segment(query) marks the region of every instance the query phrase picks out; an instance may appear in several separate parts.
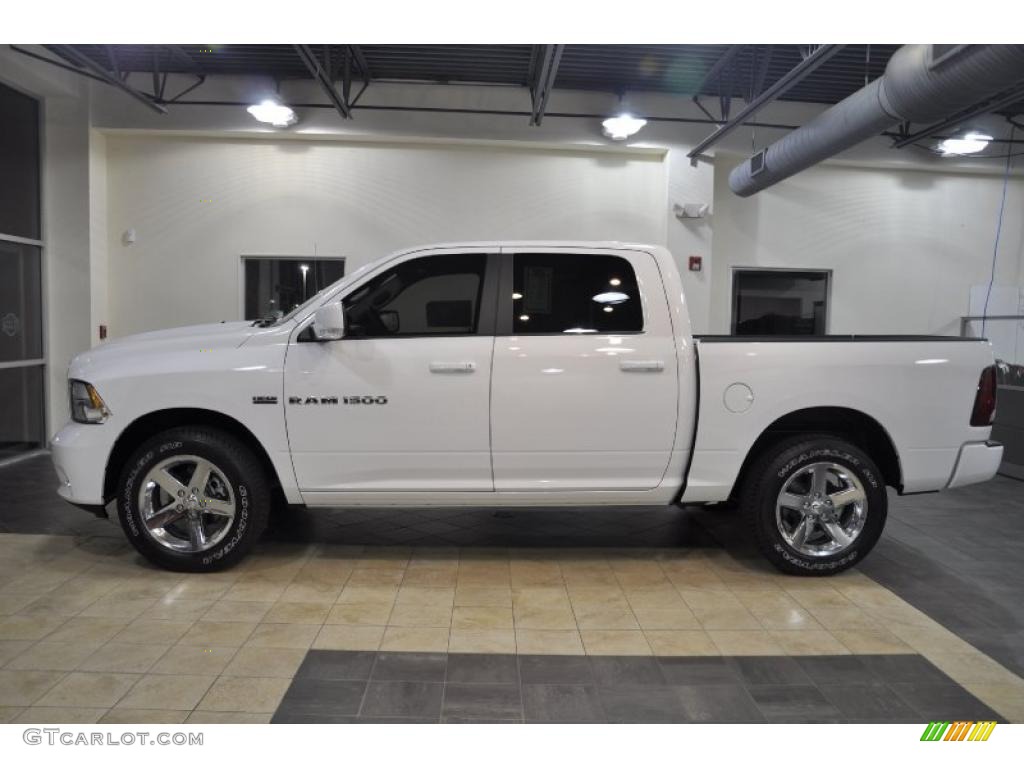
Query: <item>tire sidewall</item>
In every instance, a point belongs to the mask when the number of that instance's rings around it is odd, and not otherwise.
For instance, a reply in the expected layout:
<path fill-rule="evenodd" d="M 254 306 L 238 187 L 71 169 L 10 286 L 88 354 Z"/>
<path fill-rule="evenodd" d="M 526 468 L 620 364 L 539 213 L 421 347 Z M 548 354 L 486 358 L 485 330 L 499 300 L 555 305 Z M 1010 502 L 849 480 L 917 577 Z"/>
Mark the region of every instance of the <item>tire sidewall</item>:
<path fill-rule="evenodd" d="M 781 452 L 768 466 L 761 488 L 763 494 L 757 522 L 759 538 L 770 548 L 770 557 L 787 570 L 798 573 L 826 575 L 839 572 L 855 565 L 872 549 L 880 536 L 885 523 L 887 503 L 886 487 L 876 466 L 862 451 L 839 440 L 833 442 L 823 439 L 796 446 Z M 843 466 L 855 474 L 865 490 L 868 507 L 865 525 L 854 543 L 849 549 L 829 557 L 811 558 L 790 547 L 781 536 L 776 523 L 776 500 L 784 484 L 800 467 L 824 461 L 835 463 Z"/>
<path fill-rule="evenodd" d="M 236 455 L 216 442 L 191 436 L 164 435 L 147 442 L 131 457 L 122 474 L 118 494 L 118 513 L 123 530 L 134 546 L 146 557 L 166 567 L 177 570 L 208 571 L 226 567 L 241 558 L 247 552 L 252 525 L 254 492 Z M 176 552 L 159 544 L 144 529 L 138 499 L 141 482 L 151 468 L 161 461 L 176 455 L 194 455 L 210 460 L 225 474 L 235 496 L 236 514 L 229 531 L 215 547 L 199 553 Z"/>

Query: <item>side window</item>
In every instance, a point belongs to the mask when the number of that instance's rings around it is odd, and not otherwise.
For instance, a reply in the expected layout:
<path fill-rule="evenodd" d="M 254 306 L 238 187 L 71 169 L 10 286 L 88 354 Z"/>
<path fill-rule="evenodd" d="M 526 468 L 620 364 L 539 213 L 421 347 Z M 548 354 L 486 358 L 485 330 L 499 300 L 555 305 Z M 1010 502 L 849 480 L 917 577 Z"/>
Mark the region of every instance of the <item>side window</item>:
<path fill-rule="evenodd" d="M 513 332 L 518 335 L 564 333 L 625 333 L 643 331 L 642 307 L 634 271 L 626 259 L 612 255 L 523 253 L 514 255 L 513 272 Z"/>
<path fill-rule="evenodd" d="M 407 261 L 383 273 L 347 297 L 343 303 L 346 316 L 346 337 L 392 337 L 434 335 L 475 334 L 477 327 L 487 259 L 486 254 L 449 254 L 423 257 Z"/>

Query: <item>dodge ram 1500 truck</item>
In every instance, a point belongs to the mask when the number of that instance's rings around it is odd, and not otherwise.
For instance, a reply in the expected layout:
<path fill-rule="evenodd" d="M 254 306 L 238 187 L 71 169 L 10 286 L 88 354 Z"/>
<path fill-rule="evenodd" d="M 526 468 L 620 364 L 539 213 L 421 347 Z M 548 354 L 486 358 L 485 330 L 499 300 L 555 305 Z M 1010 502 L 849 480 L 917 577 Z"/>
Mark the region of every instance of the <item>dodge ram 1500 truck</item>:
<path fill-rule="evenodd" d="M 113 500 L 126 536 L 144 556 L 167 568 L 205 572 L 236 563 L 264 530 L 272 503 L 330 506 L 667 505 L 738 501 L 763 554 L 783 572 L 832 574 L 858 563 L 878 541 L 887 515 L 887 486 L 906 495 L 990 480 L 999 465 L 1003 447 L 988 440 L 996 402 L 992 347 L 985 341 L 935 337 L 693 337 L 679 272 L 667 249 L 646 245 L 529 242 L 432 246 L 398 253 L 361 268 L 276 320 L 224 323 L 147 333 L 108 342 L 74 358 L 69 373 L 71 420 L 53 439 L 52 454 L 64 499 L 100 513 Z"/>

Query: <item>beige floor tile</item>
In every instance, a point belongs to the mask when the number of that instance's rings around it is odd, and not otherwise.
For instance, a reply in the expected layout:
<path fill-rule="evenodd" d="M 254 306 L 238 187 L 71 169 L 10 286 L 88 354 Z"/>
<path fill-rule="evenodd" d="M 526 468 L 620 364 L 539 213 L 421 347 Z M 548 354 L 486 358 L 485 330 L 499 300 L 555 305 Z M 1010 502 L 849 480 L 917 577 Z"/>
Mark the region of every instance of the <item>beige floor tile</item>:
<path fill-rule="evenodd" d="M 217 678 L 211 675 L 176 674 L 172 675 L 148 674 L 141 678 L 126 696 L 118 703 L 118 708 L 139 709 L 162 709 L 191 710 L 198 704 Z"/>
<path fill-rule="evenodd" d="M 163 621 L 143 619 L 139 619 L 129 624 L 112 638 L 112 642 L 126 643 L 169 645 L 175 643 L 189 630 L 194 622 L 180 621 Z"/>
<path fill-rule="evenodd" d="M 75 669 L 101 646 L 97 643 L 82 644 L 74 643 L 53 643 L 45 641 L 40 641 L 6 664 L 8 669 L 37 670 L 70 671 Z"/>
<path fill-rule="evenodd" d="M 793 602 L 793 604 L 788 606 L 772 605 L 750 606 L 748 609 L 761 624 L 765 628 L 769 630 L 823 630 L 822 626 L 816 621 L 810 613 Z"/>
<path fill-rule="evenodd" d="M 627 610 L 631 607 L 625 591 L 618 587 L 591 587 L 567 586 L 566 589 L 571 603 L 574 607 L 578 603 L 592 603 L 603 604 L 607 607 Z"/>
<path fill-rule="evenodd" d="M 550 630 L 522 629 L 517 627 L 515 633 L 516 637 L 517 653 L 522 654 L 582 655 L 584 650 L 579 630 Z"/>
<path fill-rule="evenodd" d="M 183 723 L 190 714 L 190 710 L 158 709 L 132 709 L 119 707 L 107 711 L 97 722 L 112 724 L 168 724 Z"/>
<path fill-rule="evenodd" d="M 69 617 L 79 614 L 95 602 L 98 598 L 90 594 L 67 595 L 62 591 L 52 592 L 37 598 L 19 612 L 24 615 L 41 613 Z"/>
<path fill-rule="evenodd" d="M 366 586 L 354 586 L 346 585 L 338 599 L 338 603 L 353 604 L 385 604 L 389 606 L 395 602 L 398 590 L 396 587 Z"/>
<path fill-rule="evenodd" d="M 18 670 L 0 669 L 0 706 L 21 707 L 32 705 L 36 702 L 59 681 L 64 678 L 66 673 L 56 671 Z"/>
<path fill-rule="evenodd" d="M 10 723 L 26 708 L 19 706 L 0 706 L 0 723 Z"/>
<path fill-rule="evenodd" d="M 889 654 L 914 653 L 913 649 L 886 629 L 865 629 L 863 630 L 833 630 L 832 634 L 854 654 Z"/>
<path fill-rule="evenodd" d="M 564 582 L 559 565 L 555 562 L 535 561 L 512 561 L 510 565 L 510 582 L 513 587 L 563 587 Z"/>
<path fill-rule="evenodd" d="M 331 610 L 331 605 L 322 603 L 284 602 L 278 602 L 272 607 L 263 620 L 267 623 L 310 624 L 320 625 L 324 623 Z"/>
<path fill-rule="evenodd" d="M 723 655 L 743 656 L 752 655 L 784 655 L 782 648 L 776 640 L 765 630 L 709 630 L 708 634 L 712 641 Z"/>
<path fill-rule="evenodd" d="M 680 601 L 678 608 L 660 608 L 654 607 L 634 608 L 633 612 L 640 627 L 645 630 L 696 630 L 701 629 L 701 625 L 694 614 Z"/>
<path fill-rule="evenodd" d="M 964 654 L 977 652 L 972 646 L 953 633 L 932 621 L 931 626 L 914 626 L 899 624 L 889 624 L 886 628 L 895 636 L 919 653 L 930 655 L 935 654 Z"/>
<path fill-rule="evenodd" d="M 514 617 L 516 629 L 576 630 L 577 626 L 575 616 L 571 608 L 567 606 L 558 608 L 523 607 L 516 605 L 514 609 Z"/>
<path fill-rule="evenodd" d="M 191 628 L 178 642 L 183 645 L 222 646 L 239 646 L 245 642 L 253 632 L 257 625 L 250 622 L 229 622 L 207 621 L 196 622 Z"/>
<path fill-rule="evenodd" d="M 157 578 L 150 580 L 133 580 L 118 586 L 108 592 L 106 597 L 111 600 L 122 600 L 126 601 L 161 598 L 171 593 L 178 584 L 182 582 L 183 578 L 170 572 L 165 572 L 167 578 Z"/>
<path fill-rule="evenodd" d="M 651 655 L 652 651 L 643 632 L 636 630 L 591 630 L 581 629 L 580 633 L 585 650 L 588 655 Z"/>
<path fill-rule="evenodd" d="M 105 707 L 92 708 L 80 707 L 29 707 L 21 712 L 12 722 L 30 724 L 97 723 L 107 710 Z"/>
<path fill-rule="evenodd" d="M 816 584 L 808 586 L 805 582 L 812 581 L 804 577 L 794 577 L 794 581 L 786 583 L 785 592 L 803 607 L 812 612 L 824 609 L 831 610 L 856 608 L 854 603 L 833 587 L 823 586 Z"/>
<path fill-rule="evenodd" d="M 0 640 L 0 667 L 4 666 L 7 662 L 23 653 L 33 645 L 35 641 L 23 640 Z"/>
<path fill-rule="evenodd" d="M 178 645 L 171 648 L 149 671 L 153 674 L 177 674 L 186 673 L 200 675 L 220 675 L 239 649 L 235 647 Z"/>
<path fill-rule="evenodd" d="M 67 621 L 65 617 L 47 614 L 23 614 L 0 617 L 0 640 L 38 640 L 47 636 Z"/>
<path fill-rule="evenodd" d="M 202 616 L 202 621 L 239 622 L 258 623 L 262 620 L 275 604 L 271 602 L 219 600 L 212 605 Z"/>
<path fill-rule="evenodd" d="M 466 631 L 495 630 L 513 630 L 513 610 L 510 606 L 459 606 L 455 607 L 452 619 L 452 629 Z"/>
<path fill-rule="evenodd" d="M 452 620 L 453 608 L 449 605 L 430 605 L 404 604 L 396 603 L 389 618 L 389 625 L 403 627 L 422 627 L 449 628 Z"/>
<path fill-rule="evenodd" d="M 334 603 L 342 591 L 343 585 L 339 583 L 314 580 L 308 580 L 300 583 L 296 582 L 289 585 L 280 598 L 280 602 L 291 603 L 317 603 L 329 605 Z"/>
<path fill-rule="evenodd" d="M 269 724 L 273 713 L 216 712 L 212 711 L 195 710 L 190 714 L 185 722 L 189 724 Z"/>
<path fill-rule="evenodd" d="M 776 640 L 786 654 L 793 655 L 843 655 L 851 652 L 827 630 L 797 629 L 796 630 L 770 631 L 770 635 Z"/>
<path fill-rule="evenodd" d="M 1019 685 L 1024 687 L 1024 681 L 997 662 L 976 650 L 966 653 L 927 653 L 927 659 L 959 684 L 973 683 L 983 685 Z"/>
<path fill-rule="evenodd" d="M 644 634 L 654 655 L 663 656 L 697 656 L 720 655 L 720 652 L 706 632 L 702 630 L 646 630 Z"/>
<path fill-rule="evenodd" d="M 274 602 L 278 600 L 284 592 L 287 585 L 281 582 L 258 579 L 252 580 L 241 580 L 232 586 L 224 595 L 223 599 L 229 601 Z"/>
<path fill-rule="evenodd" d="M 65 707 L 113 707 L 132 687 L 141 676 L 135 674 L 78 672 L 73 672 L 68 674 L 36 702 L 36 706 Z"/>
<path fill-rule="evenodd" d="M 402 583 L 402 587 L 447 588 L 454 588 L 457 580 L 457 570 L 452 568 L 444 569 L 416 568 L 418 569 L 408 569 L 405 573 Z"/>
<path fill-rule="evenodd" d="M 522 608 L 541 609 L 552 609 L 569 608 L 571 603 L 568 591 L 563 587 L 554 588 L 550 587 L 530 587 L 526 588 L 512 588 L 512 594 L 513 604 L 516 609 Z"/>
<path fill-rule="evenodd" d="M 627 602 L 624 608 L 611 601 L 611 605 L 603 603 L 588 602 L 573 600 L 572 606 L 577 625 L 580 630 L 638 630 L 641 628 Z"/>
<path fill-rule="evenodd" d="M 217 679 L 196 709 L 203 710 L 233 712 L 264 713 L 272 714 L 276 709 L 291 681 L 283 678 L 257 677 L 235 677 L 223 676 Z"/>
<path fill-rule="evenodd" d="M 85 617 L 93 617 L 114 618 L 130 620 L 138 617 L 158 602 L 155 598 L 149 598 L 130 600 L 123 600 L 109 597 L 105 597 L 93 603 L 78 615 Z"/>
<path fill-rule="evenodd" d="M 128 625 L 129 620 L 118 618 L 96 617 L 75 617 L 68 620 L 61 626 L 46 637 L 46 642 L 61 642 L 85 644 L 101 644 L 110 640 Z"/>
<path fill-rule="evenodd" d="M 392 603 L 372 603 L 368 604 L 356 603 L 338 603 L 331 608 L 324 623 L 331 624 L 376 625 L 386 625 L 392 612 Z"/>
<path fill-rule="evenodd" d="M 411 559 L 412 547 L 367 547 L 356 561 L 356 569 L 363 569 L 401 570 L 407 567 Z"/>
<path fill-rule="evenodd" d="M 371 650 L 375 651 L 379 649 L 384 632 L 384 626 L 352 625 L 325 625 L 320 630 L 312 645 L 313 649 L 334 650 Z"/>
<path fill-rule="evenodd" d="M 516 642 L 515 633 L 512 629 L 500 630 L 466 630 L 453 628 L 450 633 L 448 649 L 450 653 L 473 653 L 512 654 L 516 653 Z"/>
<path fill-rule="evenodd" d="M 1024 723 L 1024 681 L 1013 684 L 1002 684 L 968 683 L 964 684 L 964 688 L 998 713 L 1009 722 L 1019 724 Z"/>
<path fill-rule="evenodd" d="M 396 588 L 403 582 L 404 574 L 404 569 L 380 568 L 357 568 L 352 572 L 345 587 L 391 587 Z"/>
<path fill-rule="evenodd" d="M 726 604 L 721 606 L 713 607 L 703 606 L 699 607 L 691 605 L 690 607 L 697 619 L 705 630 L 754 630 L 762 628 L 762 624 L 745 608 Z"/>
<path fill-rule="evenodd" d="M 8 616 L 16 613 L 40 599 L 44 599 L 36 595 L 27 594 L 8 594 L 0 593 L 0 616 Z"/>
<path fill-rule="evenodd" d="M 451 587 L 415 587 L 403 585 L 398 591 L 395 602 L 395 606 L 427 606 L 449 608 L 454 604 L 455 589 Z"/>
<path fill-rule="evenodd" d="M 882 625 L 855 606 L 851 604 L 845 607 L 822 607 L 809 609 L 812 615 L 825 629 L 832 630 L 881 629 Z"/>
<path fill-rule="evenodd" d="M 473 606 L 512 607 L 512 596 L 511 589 L 507 587 L 482 587 L 462 586 L 455 591 L 454 605 L 458 607 L 463 606 Z"/>
<path fill-rule="evenodd" d="M 263 623 L 258 625 L 243 647 L 281 648 L 300 649 L 305 650 L 309 648 L 319 632 L 320 625 L 302 624 L 279 624 Z"/>
<path fill-rule="evenodd" d="M 673 587 L 655 589 L 630 589 L 625 591 L 625 595 L 628 602 L 633 609 L 661 609 L 688 608 L 677 590 Z"/>
<path fill-rule="evenodd" d="M 672 585 L 679 590 L 688 589 L 722 591 L 727 591 L 728 588 L 719 575 L 706 566 L 697 568 L 689 568 L 685 570 L 673 571 L 666 570 L 666 576 Z"/>
<path fill-rule="evenodd" d="M 200 619 L 213 605 L 214 601 L 209 599 L 173 598 L 166 598 L 159 601 L 141 615 L 139 619 L 156 620 L 185 621 L 193 622 Z"/>
<path fill-rule="evenodd" d="M 120 672 L 145 673 L 168 651 L 170 646 L 166 645 L 151 645 L 118 643 L 112 641 L 99 649 L 76 667 L 82 671 L 105 672 Z"/>
<path fill-rule="evenodd" d="M 188 576 L 168 591 L 165 596 L 176 600 L 180 599 L 197 600 L 210 600 L 215 601 L 221 599 L 231 587 L 236 579 L 229 581 L 209 579 L 210 573 L 196 576 Z"/>
<path fill-rule="evenodd" d="M 390 626 L 385 631 L 380 647 L 382 651 L 448 652 L 449 628 Z"/>
<path fill-rule="evenodd" d="M 306 649 L 300 649 L 246 646 L 240 649 L 224 671 L 224 675 L 247 677 L 279 677 L 292 678 L 306 655 Z"/>

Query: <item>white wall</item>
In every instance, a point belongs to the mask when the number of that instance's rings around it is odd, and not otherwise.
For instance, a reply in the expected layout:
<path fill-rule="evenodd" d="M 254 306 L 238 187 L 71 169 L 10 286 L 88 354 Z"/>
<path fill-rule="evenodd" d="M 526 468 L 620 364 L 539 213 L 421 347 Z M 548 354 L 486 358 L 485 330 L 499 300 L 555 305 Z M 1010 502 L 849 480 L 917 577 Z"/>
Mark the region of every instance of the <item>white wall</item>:
<path fill-rule="evenodd" d="M 108 240 L 107 167 L 106 137 L 94 129 L 89 136 L 89 167 L 90 183 L 89 236 L 92 345 L 99 343 L 99 326 L 109 324 L 109 279 L 107 254 L 109 246 Z"/>
<path fill-rule="evenodd" d="M 998 175 L 950 174 L 889 168 L 858 168 L 824 163 L 747 199 L 737 197 L 728 190 L 727 176 L 737 157 L 716 158 L 715 201 L 715 270 L 712 289 L 711 332 L 728 333 L 730 324 L 731 267 L 746 266 L 831 269 L 833 273 L 830 333 L 916 333 L 959 334 L 959 317 L 968 313 L 969 287 L 989 281 L 1002 181 Z M 1024 180 L 1017 176 L 1010 181 L 995 280 L 996 284 L 1022 285 L 1024 250 Z"/>
<path fill-rule="evenodd" d="M 355 145 L 337 141 L 288 141 L 107 135 L 109 315 L 113 337 L 168 326 L 239 318 L 239 259 L 244 254 L 321 255 L 346 256 L 349 270 L 391 251 L 423 243 L 465 240 L 573 238 L 664 243 L 666 239 L 665 170 L 660 152 L 592 151 L 426 144 Z M 137 243 L 126 247 L 121 240 L 123 231 L 136 229 Z"/>

